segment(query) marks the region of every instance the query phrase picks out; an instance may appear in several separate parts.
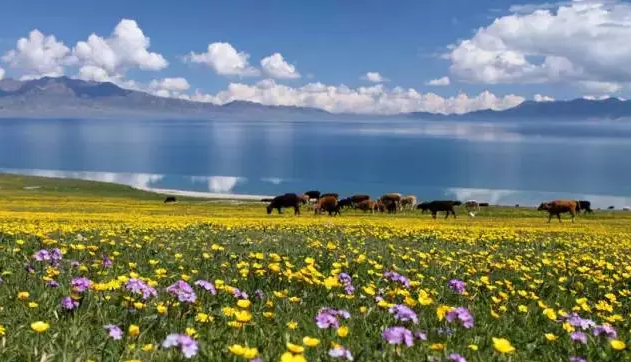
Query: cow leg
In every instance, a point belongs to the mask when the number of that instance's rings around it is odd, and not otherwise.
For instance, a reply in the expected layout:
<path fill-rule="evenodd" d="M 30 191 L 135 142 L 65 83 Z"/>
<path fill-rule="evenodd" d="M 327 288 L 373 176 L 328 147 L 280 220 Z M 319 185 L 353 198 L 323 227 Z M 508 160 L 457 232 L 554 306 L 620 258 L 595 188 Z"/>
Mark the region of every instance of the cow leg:
<path fill-rule="evenodd" d="M 561 218 L 561 214 L 559 213 L 558 212 L 557 217 L 560 224 L 562 222 Z"/>
<path fill-rule="evenodd" d="M 278 207 L 277 210 L 279 214 L 283 214 L 282 213 L 281 207 Z"/>
<path fill-rule="evenodd" d="M 451 212 L 453 216 L 454 219 L 456 219 L 456 215 L 455 210 L 452 209 Z"/>
<path fill-rule="evenodd" d="M 432 218 L 435 219 L 436 219 L 437 213 L 438 212 L 432 211 L 431 214 L 432 214 Z"/>
<path fill-rule="evenodd" d="M 552 218 L 552 213 L 549 213 L 549 216 L 548 223 L 550 223 Z"/>
<path fill-rule="evenodd" d="M 448 210 L 447 209 L 445 219 L 448 219 L 449 215 L 450 215 L 450 211 Z"/>
<path fill-rule="evenodd" d="M 295 215 L 300 215 L 300 206 L 298 205 L 296 206 L 295 207 Z"/>

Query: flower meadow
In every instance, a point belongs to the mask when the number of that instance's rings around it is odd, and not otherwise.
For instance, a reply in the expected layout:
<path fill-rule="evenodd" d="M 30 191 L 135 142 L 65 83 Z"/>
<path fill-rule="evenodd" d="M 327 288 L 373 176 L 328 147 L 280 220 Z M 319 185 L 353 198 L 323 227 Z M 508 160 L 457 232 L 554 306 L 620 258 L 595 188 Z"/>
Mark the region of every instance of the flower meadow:
<path fill-rule="evenodd" d="M 119 198 L 59 197 L 49 196 L 27 197 L 11 195 L 0 207 L 0 353 L 2 361 L 407 361 L 631 361 L 631 252 L 631 218 L 596 215 L 573 224 L 545 224 L 545 214 L 481 216 L 475 219 L 437 220 L 418 214 L 382 216 L 349 213 L 337 218 L 292 215 L 266 216 L 263 205 L 236 205 L 187 202 L 165 206 L 156 201 Z"/>

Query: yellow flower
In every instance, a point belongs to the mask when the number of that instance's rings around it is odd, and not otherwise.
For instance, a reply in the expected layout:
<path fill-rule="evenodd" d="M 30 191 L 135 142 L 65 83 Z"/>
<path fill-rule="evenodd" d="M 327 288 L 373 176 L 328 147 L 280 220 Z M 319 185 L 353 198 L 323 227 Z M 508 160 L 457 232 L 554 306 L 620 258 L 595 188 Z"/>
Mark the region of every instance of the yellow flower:
<path fill-rule="evenodd" d="M 142 350 L 146 352 L 150 352 L 154 350 L 154 345 L 152 344 L 145 344 L 144 346 L 143 344 Z"/>
<path fill-rule="evenodd" d="M 364 287 L 362 288 L 364 292 L 365 293 L 370 296 L 376 295 L 375 294 L 375 289 L 372 287 Z"/>
<path fill-rule="evenodd" d="M 359 308 L 359 312 L 362 314 L 363 314 L 367 313 L 368 309 L 367 307 L 363 306 Z"/>
<path fill-rule="evenodd" d="M 207 323 L 213 320 L 213 317 L 205 313 L 198 313 L 195 318 L 196 321 L 202 323 Z"/>
<path fill-rule="evenodd" d="M 555 309 L 549 308 L 545 308 L 543 312 L 543 313 L 548 319 L 552 320 L 556 320 L 557 318 L 557 316 L 554 310 Z"/>
<path fill-rule="evenodd" d="M 17 298 L 22 301 L 23 301 L 27 300 L 30 296 L 30 293 L 28 292 L 20 292 L 17 294 Z"/>
<path fill-rule="evenodd" d="M 241 311 L 239 311 L 234 313 L 236 320 L 243 323 L 248 322 L 252 319 L 252 315 L 249 311 L 245 310 Z"/>
<path fill-rule="evenodd" d="M 244 309 L 249 308 L 251 304 L 251 301 L 246 299 L 241 299 L 237 302 L 237 306 Z"/>
<path fill-rule="evenodd" d="M 445 349 L 447 345 L 439 343 L 435 343 L 430 345 L 430 349 L 436 351 L 441 351 Z"/>
<path fill-rule="evenodd" d="M 42 333 L 49 329 L 50 325 L 47 323 L 40 321 L 35 322 L 30 324 L 31 329 L 39 333 Z"/>
<path fill-rule="evenodd" d="M 286 345 L 288 351 L 289 351 L 295 354 L 300 354 L 304 352 L 304 347 L 302 346 L 296 345 L 288 342 Z"/>
<path fill-rule="evenodd" d="M 340 326 L 337 330 L 337 335 L 342 338 L 347 336 L 349 334 L 349 330 L 347 326 Z"/>
<path fill-rule="evenodd" d="M 298 323 L 294 321 L 290 321 L 287 323 L 287 327 L 292 330 L 296 329 L 298 327 Z"/>
<path fill-rule="evenodd" d="M 528 307 L 524 305 L 519 305 L 518 307 L 518 311 L 522 313 L 527 313 L 528 311 Z"/>
<path fill-rule="evenodd" d="M 235 344 L 230 346 L 229 345 L 228 350 L 233 354 L 239 356 L 243 356 L 245 353 L 246 348 L 238 344 Z"/>
<path fill-rule="evenodd" d="M 556 341 L 558 338 L 559 337 L 554 334 L 550 333 L 546 333 L 545 336 L 548 341 Z"/>
<path fill-rule="evenodd" d="M 476 351 L 480 348 L 475 344 L 470 344 L 469 343 L 468 348 L 473 351 Z"/>
<path fill-rule="evenodd" d="M 29 302 L 28 304 L 29 308 L 36 308 L 38 307 L 38 303 L 34 302 Z"/>
<path fill-rule="evenodd" d="M 611 347 L 616 350 L 623 350 L 626 348 L 626 344 L 623 341 L 616 339 L 612 340 L 610 342 Z"/>
<path fill-rule="evenodd" d="M 6 332 L 6 330 L 4 326 L 0 325 L 0 336 L 4 336 Z"/>
<path fill-rule="evenodd" d="M 439 320 L 440 321 L 442 321 L 445 317 L 445 316 L 452 308 L 443 304 L 436 309 L 436 313 Z"/>
<path fill-rule="evenodd" d="M 157 310 L 160 315 L 166 315 L 168 310 L 169 309 L 165 306 L 161 304 L 157 306 Z"/>
<path fill-rule="evenodd" d="M 281 357 L 280 362 L 308 362 L 302 354 L 297 354 L 295 355 L 290 352 L 285 352 Z"/>
<path fill-rule="evenodd" d="M 501 353 L 510 353 L 515 351 L 515 348 L 511 345 L 510 341 L 504 338 L 492 338 L 494 349 Z"/>
<path fill-rule="evenodd" d="M 128 331 L 131 336 L 136 337 L 140 334 L 140 328 L 138 325 L 132 324 L 128 327 Z"/>
<path fill-rule="evenodd" d="M 246 347 L 244 352 L 243 357 L 249 360 L 251 360 L 255 358 L 258 354 L 259 353 L 257 348 L 248 348 Z"/>
<path fill-rule="evenodd" d="M 320 344 L 320 340 L 315 338 L 312 338 L 307 336 L 303 338 L 303 344 L 308 347 L 314 347 Z"/>
<path fill-rule="evenodd" d="M 195 337 L 197 333 L 197 332 L 194 328 L 188 327 L 185 330 L 185 332 L 188 336 L 193 337 Z"/>

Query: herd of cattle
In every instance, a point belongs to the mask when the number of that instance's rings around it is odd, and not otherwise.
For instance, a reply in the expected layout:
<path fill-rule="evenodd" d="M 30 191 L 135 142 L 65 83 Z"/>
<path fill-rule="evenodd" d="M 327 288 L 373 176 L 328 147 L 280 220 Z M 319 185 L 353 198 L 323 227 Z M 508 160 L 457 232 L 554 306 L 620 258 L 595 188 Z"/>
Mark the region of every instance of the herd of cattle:
<path fill-rule="evenodd" d="M 271 199 L 263 199 L 262 202 L 268 202 L 267 213 L 271 214 L 274 209 L 280 214 L 283 208 L 293 208 L 295 214 L 300 214 L 300 208 L 304 205 L 311 205 L 316 216 L 325 212 L 331 216 L 340 215 L 343 209 L 354 209 L 366 212 L 396 213 L 405 210 L 420 210 L 424 213 L 429 211 L 434 219 L 439 212 L 445 212 L 445 219 L 451 215 L 456 219 L 455 207 L 463 204 L 459 201 L 447 200 L 440 200 L 418 203 L 415 195 L 404 195 L 397 193 L 388 193 L 373 201 L 369 195 L 355 195 L 341 199 L 337 193 L 321 193 L 317 191 L 308 191 L 303 194 L 287 193 Z M 555 216 L 561 221 L 560 214 L 565 213 L 571 213 L 573 223 L 576 215 L 582 211 L 592 213 L 591 202 L 584 200 L 556 200 L 542 203 L 537 210 L 546 210 L 549 214 L 548 223 Z M 474 200 L 469 200 L 464 203 L 464 207 L 472 218 L 482 207 L 490 206 L 488 203 L 480 203 Z"/>

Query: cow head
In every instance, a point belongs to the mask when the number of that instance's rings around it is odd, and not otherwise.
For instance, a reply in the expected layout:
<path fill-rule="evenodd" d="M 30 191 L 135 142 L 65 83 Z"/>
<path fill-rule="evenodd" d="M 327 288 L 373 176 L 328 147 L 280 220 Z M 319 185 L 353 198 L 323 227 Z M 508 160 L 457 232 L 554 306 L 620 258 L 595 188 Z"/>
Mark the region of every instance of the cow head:
<path fill-rule="evenodd" d="M 550 208 L 550 203 L 546 203 L 544 202 L 542 203 L 541 203 L 537 210 L 540 211 L 545 210 L 549 210 Z"/>

